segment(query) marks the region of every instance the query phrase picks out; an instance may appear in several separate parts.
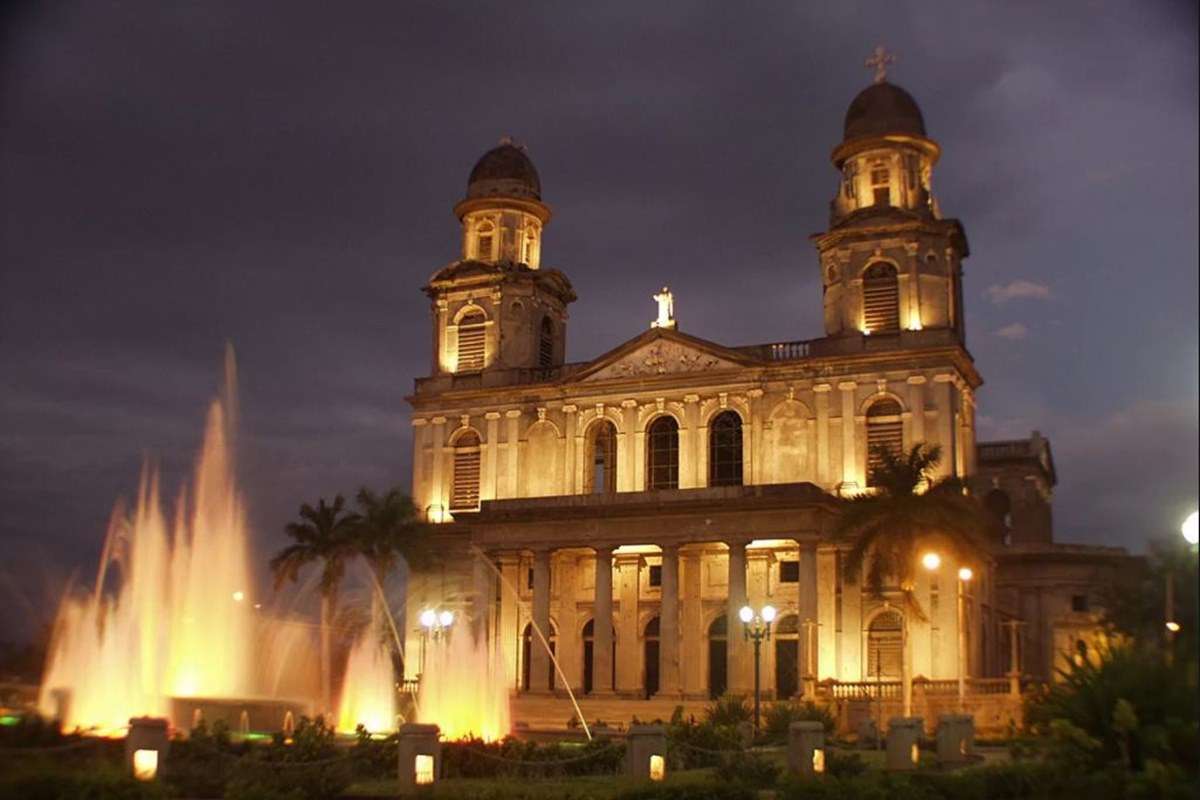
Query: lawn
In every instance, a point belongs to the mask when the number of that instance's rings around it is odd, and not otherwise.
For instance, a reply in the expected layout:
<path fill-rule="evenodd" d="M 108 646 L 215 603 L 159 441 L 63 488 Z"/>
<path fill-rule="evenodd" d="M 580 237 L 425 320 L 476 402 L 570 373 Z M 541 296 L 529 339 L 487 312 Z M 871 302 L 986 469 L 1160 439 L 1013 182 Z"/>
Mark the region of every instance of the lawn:
<path fill-rule="evenodd" d="M 540 779 L 494 778 L 484 779 L 448 779 L 440 781 L 431 792 L 422 793 L 421 797 L 442 800 L 595 800 L 611 800 L 623 791 L 646 785 L 647 781 L 618 776 L 598 775 Z M 355 783 L 342 794 L 344 798 L 393 798 L 399 794 L 399 784 L 395 779 Z M 663 783 L 672 786 L 695 786 L 712 783 L 714 770 L 703 769 L 679 772 L 669 775 Z"/>

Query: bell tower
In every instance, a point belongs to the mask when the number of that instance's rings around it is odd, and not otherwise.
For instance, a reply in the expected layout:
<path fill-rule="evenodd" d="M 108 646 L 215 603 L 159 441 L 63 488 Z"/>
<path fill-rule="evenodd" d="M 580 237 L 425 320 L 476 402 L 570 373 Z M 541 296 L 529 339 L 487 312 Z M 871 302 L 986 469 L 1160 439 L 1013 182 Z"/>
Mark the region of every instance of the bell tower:
<path fill-rule="evenodd" d="M 502 369 L 552 370 L 564 363 L 567 305 L 577 299 L 569 282 L 559 270 L 541 270 L 542 234 L 552 212 L 542 201 L 539 175 L 525 150 L 506 137 L 477 161 L 469 176 L 466 197 L 453 207 L 462 229 L 461 258 L 435 273 L 424 290 L 432 301 L 433 335 L 433 374 L 465 374 Z"/>
<path fill-rule="evenodd" d="M 842 140 L 830 157 L 842 180 L 831 204 L 829 231 L 812 237 L 820 255 L 826 335 L 876 335 L 934 328 L 953 329 L 961 342 L 965 337 L 962 313 L 961 261 L 969 254 L 965 234 L 958 220 L 944 219 L 932 190 L 932 176 L 941 148 L 927 136 L 922 113 L 909 92 L 885 80 L 890 57 L 879 48 L 866 65 L 875 68 L 875 82 L 855 96 L 846 113 Z"/>

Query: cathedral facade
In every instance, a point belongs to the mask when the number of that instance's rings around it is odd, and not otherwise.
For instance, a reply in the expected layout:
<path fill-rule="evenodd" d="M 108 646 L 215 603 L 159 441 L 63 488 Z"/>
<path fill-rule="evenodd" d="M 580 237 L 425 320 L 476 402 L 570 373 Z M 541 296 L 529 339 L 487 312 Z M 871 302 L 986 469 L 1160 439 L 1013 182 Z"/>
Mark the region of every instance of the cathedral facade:
<path fill-rule="evenodd" d="M 503 662 L 513 690 L 533 695 L 571 688 L 578 694 L 619 699 L 702 699 L 753 688 L 753 656 L 737 611 L 771 605 L 777 614 L 761 665 L 765 695 L 791 698 L 917 675 L 933 682 L 954 680 L 961 668 L 977 684 L 1010 676 L 1050 674 L 1062 619 L 1068 619 L 1070 641 L 1095 634 L 1098 573 L 1118 565 L 1123 554 L 1084 548 L 1073 554 L 1052 543 L 1049 510 L 1055 476 L 1046 439 L 981 444 L 976 439 L 976 394 L 982 381 L 965 343 L 962 262 L 970 254 L 962 224 L 942 214 L 931 185 L 940 147 L 928 136 L 919 106 L 905 90 L 880 79 L 853 98 L 832 161 L 839 178 L 827 231 L 812 237 L 822 282 L 825 337 L 732 348 L 692 336 L 676 326 L 669 288 L 647 299 L 647 329 L 615 349 L 584 362 L 565 362 L 568 306 L 577 298 L 566 274 L 542 266 L 543 235 L 551 220 L 535 167 L 523 149 L 507 141 L 485 154 L 470 173 L 466 197 L 454 208 L 462 227 L 461 258 L 436 272 L 423 289 L 431 301 L 431 370 L 412 393 L 413 500 L 436 527 L 443 565 L 409 578 L 406 652 L 419 653 L 421 609 L 460 610 Z M 915 590 L 926 617 L 907 616 L 899 593 L 874 597 L 841 568 L 847 543 L 831 539 L 838 498 L 869 491 L 876 448 L 906 449 L 919 442 L 941 446 L 940 472 L 966 480 L 998 519 L 992 545 L 919 571 Z M 406 659 L 406 679 L 418 678 L 422 664 Z M 557 668 L 539 641 L 538 630 L 551 641 Z M 959 567 L 970 567 L 970 582 L 958 581 Z"/>

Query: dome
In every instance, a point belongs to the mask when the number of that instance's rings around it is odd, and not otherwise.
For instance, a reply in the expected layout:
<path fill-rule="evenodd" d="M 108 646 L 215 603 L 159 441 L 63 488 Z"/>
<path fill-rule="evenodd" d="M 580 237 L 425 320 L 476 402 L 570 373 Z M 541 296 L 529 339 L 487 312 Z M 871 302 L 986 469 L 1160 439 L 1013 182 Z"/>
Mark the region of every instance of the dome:
<path fill-rule="evenodd" d="M 925 137 L 926 133 L 922 114 L 914 98 L 904 89 L 885 81 L 873 84 L 860 92 L 851 103 L 846 113 L 844 125 L 844 141 L 862 137 L 898 134 Z"/>
<path fill-rule="evenodd" d="M 506 138 L 496 147 L 490 150 L 481 157 L 471 171 L 468 182 L 467 198 L 472 199 L 496 196 L 513 197 L 540 201 L 540 180 L 536 169 L 524 149 L 515 145 Z"/>

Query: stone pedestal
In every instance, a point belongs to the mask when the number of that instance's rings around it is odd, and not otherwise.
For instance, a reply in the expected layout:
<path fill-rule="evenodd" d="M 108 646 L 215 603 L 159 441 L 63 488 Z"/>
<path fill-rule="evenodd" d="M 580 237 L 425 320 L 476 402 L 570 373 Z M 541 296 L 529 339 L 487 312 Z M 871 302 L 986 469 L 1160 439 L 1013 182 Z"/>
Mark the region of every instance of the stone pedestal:
<path fill-rule="evenodd" d="M 666 770 L 667 744 L 665 728 L 660 725 L 634 725 L 629 728 L 626 739 L 627 746 L 625 772 L 632 777 L 645 780 L 664 780 Z"/>
<path fill-rule="evenodd" d="M 886 751 L 886 769 L 890 771 L 916 770 L 919 757 L 919 740 L 923 730 L 923 720 L 919 717 L 897 717 L 890 720 L 887 734 Z"/>
<path fill-rule="evenodd" d="M 139 717 L 129 719 L 129 729 L 125 742 L 125 757 L 126 767 L 136 779 L 144 781 L 154 780 L 164 764 L 169 747 L 168 722 L 165 718 Z"/>
<path fill-rule="evenodd" d="M 398 732 L 398 780 L 402 790 L 431 785 L 440 777 L 441 758 L 441 745 L 439 739 L 439 729 L 437 725 L 409 723 L 401 726 Z"/>
<path fill-rule="evenodd" d="M 791 773 L 810 777 L 825 772 L 824 725 L 817 721 L 797 721 L 791 723 L 789 727 L 788 750 L 788 766 Z"/>
<path fill-rule="evenodd" d="M 939 716 L 936 738 L 937 755 L 940 762 L 944 764 L 962 764 L 969 760 L 973 749 L 974 721 L 972 715 L 960 714 L 947 714 Z"/>

